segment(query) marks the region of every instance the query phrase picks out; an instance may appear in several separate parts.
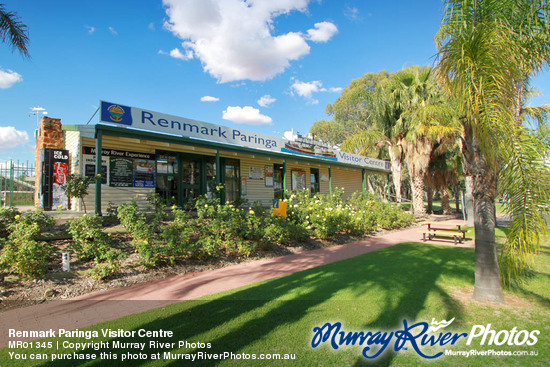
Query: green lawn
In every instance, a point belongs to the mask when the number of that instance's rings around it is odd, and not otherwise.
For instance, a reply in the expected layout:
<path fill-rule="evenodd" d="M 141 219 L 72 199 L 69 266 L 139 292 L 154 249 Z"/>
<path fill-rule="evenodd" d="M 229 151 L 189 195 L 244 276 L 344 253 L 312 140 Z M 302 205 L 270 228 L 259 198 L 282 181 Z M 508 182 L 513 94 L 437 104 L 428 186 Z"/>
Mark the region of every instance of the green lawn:
<path fill-rule="evenodd" d="M 314 326 L 321 326 L 326 322 L 341 322 L 345 331 L 377 331 L 402 329 L 404 317 L 413 322 L 456 319 L 445 331 L 470 333 L 473 325 L 485 325 L 490 323 L 493 330 L 541 330 L 535 346 L 479 346 L 479 340 L 468 347 L 462 338 L 457 345 L 441 347 L 431 350 L 423 349 L 426 354 L 434 354 L 445 349 L 472 350 L 537 351 L 539 356 L 510 357 L 496 356 L 475 357 L 443 356 L 428 363 L 433 366 L 508 365 L 545 366 L 550 364 L 550 241 L 547 241 L 541 255 L 537 256 L 535 273 L 519 287 L 506 291 L 509 304 L 502 307 L 476 304 L 469 300 L 474 280 L 474 251 L 470 249 L 415 243 L 406 243 L 350 259 L 193 301 L 185 302 L 91 327 L 86 330 L 116 329 L 133 330 L 172 330 L 176 336 L 170 339 L 156 339 L 165 341 L 211 342 L 211 349 L 145 349 L 148 355 L 161 351 L 171 351 L 177 353 L 200 351 L 211 353 L 287 353 L 296 355 L 296 361 L 274 362 L 268 365 L 331 366 L 363 365 L 367 359 L 361 356 L 362 346 L 345 346 L 335 351 L 325 343 L 315 349 L 311 347 Z M 373 365 L 415 366 L 425 362 L 409 347 L 407 351 L 385 354 L 369 363 Z M 74 360 L 62 362 L 17 361 L 9 360 L 8 349 L 4 348 L 0 353 L 0 366 L 68 366 L 85 365 Z M 158 361 L 147 359 L 130 364 L 148 366 L 181 365 L 182 361 Z M 221 365 L 261 365 L 260 361 L 242 360 L 217 361 Z M 135 342 L 147 340 L 132 338 L 100 338 L 94 340 Z M 121 365 L 120 361 L 96 361 L 86 365 Z M 69 350 L 35 350 L 44 353 L 73 353 Z M 214 361 L 200 360 L 192 365 L 214 365 Z M 89 340 L 72 338 L 72 342 L 86 342 Z M 83 353 L 99 353 L 87 347 Z M 136 350 L 119 349 L 118 354 Z"/>

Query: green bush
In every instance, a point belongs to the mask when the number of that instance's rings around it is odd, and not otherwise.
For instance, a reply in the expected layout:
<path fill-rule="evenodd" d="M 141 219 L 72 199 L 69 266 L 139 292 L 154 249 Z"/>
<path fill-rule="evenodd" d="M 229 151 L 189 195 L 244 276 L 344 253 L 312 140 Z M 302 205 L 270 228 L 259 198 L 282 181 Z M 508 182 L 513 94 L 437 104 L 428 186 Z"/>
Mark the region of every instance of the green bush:
<path fill-rule="evenodd" d="M 291 220 L 280 216 L 273 215 L 270 222 L 265 228 L 265 237 L 267 241 L 273 242 L 288 246 L 295 242 L 304 242 L 310 238 L 310 233 L 308 229 L 301 224 L 298 224 Z"/>
<path fill-rule="evenodd" d="M 88 275 L 98 280 L 102 281 L 110 277 L 118 272 L 120 267 L 118 262 L 114 263 L 107 262 L 107 263 L 96 264 L 94 267 L 87 271 Z"/>
<path fill-rule="evenodd" d="M 114 247 L 110 236 L 102 231 L 103 218 L 96 215 L 89 215 L 85 214 L 81 217 L 70 221 L 68 231 L 71 235 L 73 239 L 71 247 L 75 252 L 78 258 L 82 260 L 89 260 L 94 259 L 96 263 L 107 262 L 110 264 L 117 264 L 121 255 L 120 251 Z"/>
<path fill-rule="evenodd" d="M 41 231 L 45 228 L 53 226 L 55 224 L 55 220 L 52 217 L 47 215 L 43 209 L 39 208 L 35 210 L 21 216 L 22 220 L 29 224 L 37 224 Z"/>
<path fill-rule="evenodd" d="M 8 230 L 10 225 L 15 222 L 15 217 L 22 214 L 17 209 L 13 207 L 7 208 L 0 208 L 0 238 L 7 238 L 9 235 L 9 230 Z"/>
<path fill-rule="evenodd" d="M 52 252 L 52 247 L 45 243 L 37 241 L 41 229 L 37 223 L 31 223 L 18 217 L 9 227 L 10 234 L 8 240 L 4 242 L 4 246 L 0 255 L 0 267 L 21 275 L 26 278 L 39 278 L 43 277 L 47 269 L 47 262 L 48 258 Z"/>

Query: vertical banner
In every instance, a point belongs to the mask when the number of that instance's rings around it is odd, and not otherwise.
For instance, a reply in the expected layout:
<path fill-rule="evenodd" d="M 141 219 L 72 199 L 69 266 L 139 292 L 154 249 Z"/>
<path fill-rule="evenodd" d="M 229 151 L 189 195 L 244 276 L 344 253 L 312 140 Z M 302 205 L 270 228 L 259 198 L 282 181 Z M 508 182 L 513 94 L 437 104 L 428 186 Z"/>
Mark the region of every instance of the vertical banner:
<path fill-rule="evenodd" d="M 51 161 L 52 188 L 51 192 L 52 194 L 51 209 L 55 210 L 58 209 L 68 209 L 68 198 L 62 186 L 65 185 L 68 173 L 69 161 L 69 154 L 68 150 L 50 149 Z"/>

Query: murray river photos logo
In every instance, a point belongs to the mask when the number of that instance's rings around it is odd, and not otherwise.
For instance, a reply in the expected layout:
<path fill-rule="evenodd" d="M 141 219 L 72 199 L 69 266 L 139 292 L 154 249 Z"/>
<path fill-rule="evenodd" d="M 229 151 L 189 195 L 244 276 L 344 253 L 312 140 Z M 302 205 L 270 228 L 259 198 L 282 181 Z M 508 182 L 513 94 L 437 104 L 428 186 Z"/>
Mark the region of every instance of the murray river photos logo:
<path fill-rule="evenodd" d="M 108 102 L 101 102 L 101 120 L 105 122 L 110 122 L 125 125 L 131 126 L 132 124 L 131 108 L 130 107 L 117 104 L 113 104 Z"/>
<path fill-rule="evenodd" d="M 454 321 L 454 318 L 448 321 L 444 320 L 438 322 L 433 318 L 431 324 L 424 322 L 410 323 L 404 318 L 403 323 L 403 328 L 391 331 L 344 331 L 340 322 L 331 323 L 327 322 L 322 326 L 313 327 L 313 337 L 310 345 L 315 349 L 324 343 L 335 350 L 348 346 L 363 346 L 362 355 L 368 359 L 375 359 L 391 346 L 395 352 L 412 348 L 419 356 L 428 359 L 438 358 L 444 354 L 444 350 L 432 354 L 425 353 L 425 349 L 429 347 L 433 353 L 433 347 L 446 347 L 456 344 L 462 338 L 469 347 L 473 341 L 477 341 L 481 345 L 502 345 L 519 346 L 523 345 L 532 346 L 536 344 L 538 340 L 539 330 L 530 331 L 513 329 L 496 331 L 491 328 L 491 324 L 483 325 L 474 325 L 469 333 L 458 333 L 441 331 Z"/>

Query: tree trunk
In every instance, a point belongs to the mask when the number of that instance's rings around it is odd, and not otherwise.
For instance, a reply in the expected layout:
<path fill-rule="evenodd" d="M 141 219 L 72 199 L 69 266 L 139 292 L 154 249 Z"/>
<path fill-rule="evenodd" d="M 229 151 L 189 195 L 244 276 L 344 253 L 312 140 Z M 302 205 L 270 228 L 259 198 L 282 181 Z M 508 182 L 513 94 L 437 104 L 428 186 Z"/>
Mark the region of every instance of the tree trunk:
<path fill-rule="evenodd" d="M 469 124 L 465 124 L 465 133 L 463 143 L 464 166 L 466 174 L 470 173 L 473 183 L 473 188 L 472 192 L 474 204 L 475 250 L 475 282 L 473 296 L 473 300 L 484 302 L 503 303 L 504 299 L 501 287 L 495 237 L 495 206 L 494 202 L 497 192 L 497 175 L 494 168 L 490 167 L 475 138 Z"/>
<path fill-rule="evenodd" d="M 416 217 L 424 217 L 427 215 L 426 210 L 424 204 L 424 182 L 422 174 L 416 174 L 411 177 L 411 184 L 413 200 L 413 212 Z"/>
<path fill-rule="evenodd" d="M 474 226 L 474 208 L 473 185 L 473 178 L 471 174 L 465 173 L 465 198 L 466 200 L 465 205 L 465 209 L 467 222 L 467 226 L 472 227 Z"/>
<path fill-rule="evenodd" d="M 455 191 L 454 189 L 455 197 L 455 213 L 458 214 L 460 213 L 460 188 L 458 182 L 456 182 L 455 185 Z"/>
<path fill-rule="evenodd" d="M 449 188 L 446 184 L 445 186 L 441 188 L 440 193 L 441 191 L 441 205 L 443 212 L 443 214 L 448 215 L 452 214 L 452 211 L 450 205 L 450 190 Z"/>
<path fill-rule="evenodd" d="M 428 185 L 426 188 L 426 193 L 428 205 L 427 210 L 428 215 L 433 213 L 433 192 L 432 188 Z"/>
<path fill-rule="evenodd" d="M 402 156 L 401 149 L 392 145 L 388 146 L 388 151 L 390 158 L 390 167 L 392 174 L 392 178 L 395 190 L 396 200 L 399 204 L 402 200 L 401 184 L 402 178 Z"/>

